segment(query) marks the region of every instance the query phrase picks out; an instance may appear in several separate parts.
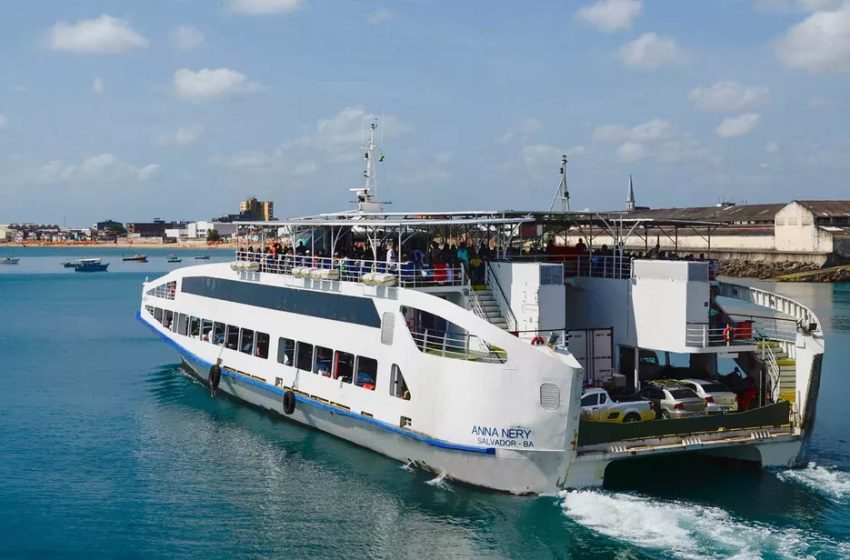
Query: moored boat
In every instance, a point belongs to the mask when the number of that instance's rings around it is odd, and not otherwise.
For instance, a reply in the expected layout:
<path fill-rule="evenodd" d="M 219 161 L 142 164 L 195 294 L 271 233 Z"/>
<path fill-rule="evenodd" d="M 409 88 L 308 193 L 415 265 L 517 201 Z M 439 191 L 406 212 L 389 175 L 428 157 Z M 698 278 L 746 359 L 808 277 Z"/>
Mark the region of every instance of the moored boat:
<path fill-rule="evenodd" d="M 77 272 L 96 272 L 107 271 L 109 263 L 104 263 L 98 258 L 83 258 L 72 262 L 72 267 Z"/>
<path fill-rule="evenodd" d="M 122 257 L 122 261 L 139 262 L 147 262 L 147 256 L 143 254 L 134 254 L 136 255 L 124 256 Z"/>
<path fill-rule="evenodd" d="M 15 257 L 7 256 L 4 256 L 0 257 L 0 264 L 12 265 L 17 264 L 19 263 L 20 259 L 21 258 Z"/>
<path fill-rule="evenodd" d="M 211 256 L 207 255 L 197 255 L 193 258 L 196 260 L 209 260 Z"/>
<path fill-rule="evenodd" d="M 168 256 L 167 261 L 169 263 L 178 263 L 182 262 L 182 258 L 179 257 L 175 255 L 172 255 Z"/>

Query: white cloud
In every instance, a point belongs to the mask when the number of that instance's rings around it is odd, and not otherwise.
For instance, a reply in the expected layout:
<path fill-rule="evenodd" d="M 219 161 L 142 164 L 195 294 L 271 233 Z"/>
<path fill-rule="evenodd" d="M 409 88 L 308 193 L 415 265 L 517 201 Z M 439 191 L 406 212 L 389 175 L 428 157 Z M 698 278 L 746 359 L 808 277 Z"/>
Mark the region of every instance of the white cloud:
<path fill-rule="evenodd" d="M 642 0 L 601 0 L 589 6 L 583 7 L 576 12 L 576 17 L 604 32 L 611 32 L 630 28 L 634 20 L 642 11 Z"/>
<path fill-rule="evenodd" d="M 826 11 L 816 11 L 801 22 L 791 27 L 787 33 L 781 38 L 776 47 L 776 53 L 782 63 L 787 67 L 808 70 L 814 72 L 850 72 L 850 3 L 845 3 L 835 9 Z"/>
<path fill-rule="evenodd" d="M 96 19 L 88 20 L 82 20 L 74 24 L 70 24 L 62 22 L 56 23 L 51 30 L 48 45 L 50 49 L 82 53 L 101 53 L 112 54 L 125 52 L 131 49 L 147 47 L 148 41 L 132 29 L 127 21 L 109 16 L 105 14 Z"/>
<path fill-rule="evenodd" d="M 672 122 L 662 119 L 656 119 L 631 127 L 619 124 L 610 124 L 598 126 L 593 133 L 594 140 L 618 145 L 616 153 L 621 161 L 628 162 L 650 159 L 663 163 L 674 163 L 709 159 L 711 155 L 709 151 L 701 146 L 690 134 L 680 131 Z"/>
<path fill-rule="evenodd" d="M 140 181 L 148 181 L 156 178 L 160 175 L 161 167 L 157 164 L 149 164 L 137 171 L 137 176 Z"/>
<path fill-rule="evenodd" d="M 344 161 L 356 159 L 359 153 L 357 147 L 361 145 L 365 135 L 368 123 L 375 119 L 376 115 L 369 113 L 362 107 L 347 107 L 332 117 L 319 120 L 314 132 L 297 138 L 291 145 L 295 147 L 315 149 L 333 153 L 334 161 Z M 400 123 L 398 119 L 391 115 L 383 115 L 378 124 L 381 129 L 378 136 L 391 137 L 408 132 L 408 127 Z"/>
<path fill-rule="evenodd" d="M 775 141 L 770 141 L 765 147 L 765 152 L 771 153 L 775 153 L 779 151 L 780 147 L 779 143 Z"/>
<path fill-rule="evenodd" d="M 162 134 L 155 139 L 155 143 L 162 146 L 169 146 L 184 147 L 195 143 L 202 135 L 204 131 L 204 127 L 198 123 L 193 125 L 181 126 L 175 131 L 171 133 Z"/>
<path fill-rule="evenodd" d="M 660 119 L 655 119 L 645 123 L 631 127 L 618 124 L 609 124 L 598 126 L 594 131 L 593 136 L 595 140 L 610 142 L 646 142 L 659 140 L 672 137 L 675 131 L 675 127 L 671 122 Z"/>
<path fill-rule="evenodd" d="M 760 120 L 759 114 L 755 113 L 746 113 L 733 117 L 728 117 L 724 119 L 716 129 L 716 134 L 723 138 L 729 138 L 742 136 L 750 133 L 758 124 Z"/>
<path fill-rule="evenodd" d="M 797 3 L 801 10 L 811 12 L 837 9 L 843 6 L 847 5 L 847 0 L 798 0 Z"/>
<path fill-rule="evenodd" d="M 521 147 L 521 154 L 525 163 L 530 167 L 535 167 L 543 165 L 550 165 L 554 170 L 560 163 L 563 155 L 572 156 L 578 156 L 585 153 L 586 149 L 583 145 L 579 145 L 568 148 L 560 148 L 548 145 L 540 144 L 535 144 Z"/>
<path fill-rule="evenodd" d="M 634 40 L 622 46 L 618 52 L 622 62 L 629 66 L 646 69 L 655 69 L 663 66 L 676 65 L 686 65 L 690 63 L 690 56 L 671 38 L 663 37 L 653 33 L 647 33 Z"/>
<path fill-rule="evenodd" d="M 379 9 L 370 13 L 367 17 L 367 21 L 369 24 L 376 25 L 383 23 L 393 17 L 392 13 L 386 10 Z"/>
<path fill-rule="evenodd" d="M 172 30 L 170 36 L 171 41 L 175 49 L 182 52 L 188 52 L 197 49 L 203 45 L 205 40 L 204 35 L 195 27 L 187 25 L 181 25 Z"/>
<path fill-rule="evenodd" d="M 176 94 L 182 98 L 195 101 L 200 101 L 222 99 L 232 97 L 240 94 L 259 91 L 263 89 L 260 84 L 249 80 L 245 75 L 227 68 L 209 69 L 205 68 L 196 72 L 188 69 L 178 69 L 174 75 L 174 89 Z"/>
<path fill-rule="evenodd" d="M 301 0 L 229 0 L 228 4 L 229 8 L 232 12 L 243 14 L 252 15 L 270 14 L 291 12 L 300 7 Z"/>
<path fill-rule="evenodd" d="M 6 127 L 8 122 L 8 118 L 4 114 L 0 114 L 0 129 L 4 129 Z"/>
<path fill-rule="evenodd" d="M 121 161 L 118 157 L 110 153 L 102 153 L 86 158 L 78 164 L 67 164 L 60 160 L 54 160 L 40 166 L 36 169 L 35 180 L 44 183 L 51 183 L 81 181 L 86 182 L 119 182 L 146 181 L 156 178 L 160 172 L 160 166 L 156 164 L 138 166 Z"/>
<path fill-rule="evenodd" d="M 256 170 L 269 167 L 275 162 L 275 154 L 266 154 L 265 152 L 252 150 L 245 150 L 229 156 L 216 156 L 211 159 L 212 163 L 233 169 L 244 170 Z"/>
<path fill-rule="evenodd" d="M 95 93 L 99 94 L 103 92 L 104 90 L 104 85 L 103 81 L 100 77 L 96 77 L 93 81 L 92 86 L 92 91 Z"/>
<path fill-rule="evenodd" d="M 720 81 L 708 86 L 700 86 L 692 90 L 688 97 L 693 104 L 704 111 L 725 112 L 741 111 L 763 105 L 769 100 L 770 92 L 769 88 L 758 86 L 746 86 L 734 81 Z"/>

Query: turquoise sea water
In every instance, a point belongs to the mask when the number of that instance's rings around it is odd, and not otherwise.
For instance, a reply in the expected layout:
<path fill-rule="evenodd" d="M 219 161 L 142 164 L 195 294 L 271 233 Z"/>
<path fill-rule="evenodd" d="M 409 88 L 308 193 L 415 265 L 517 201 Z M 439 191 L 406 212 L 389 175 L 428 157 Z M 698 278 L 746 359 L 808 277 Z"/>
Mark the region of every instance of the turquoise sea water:
<path fill-rule="evenodd" d="M 195 264 L 189 250 L 182 265 L 165 264 L 166 250 L 150 250 L 150 263 L 120 263 L 121 250 L 0 249 L 0 253 L 22 256 L 20 265 L 0 268 L 0 558 L 599 558 L 850 558 L 850 307 L 850 286 L 780 285 L 773 287 L 812 306 L 825 324 L 827 347 L 817 425 L 808 456 L 814 464 L 801 470 L 757 471 L 689 460 L 635 465 L 606 490 L 569 492 L 560 497 L 527 498 L 496 494 L 440 481 L 342 441 L 220 398 L 212 401 L 204 388 L 179 373 L 176 353 L 135 320 L 142 280 L 174 267 Z M 100 256 L 112 262 L 108 273 L 83 274 L 60 268 L 60 261 L 82 256 Z M 227 259 L 227 253 L 210 252 L 214 259 Z"/>

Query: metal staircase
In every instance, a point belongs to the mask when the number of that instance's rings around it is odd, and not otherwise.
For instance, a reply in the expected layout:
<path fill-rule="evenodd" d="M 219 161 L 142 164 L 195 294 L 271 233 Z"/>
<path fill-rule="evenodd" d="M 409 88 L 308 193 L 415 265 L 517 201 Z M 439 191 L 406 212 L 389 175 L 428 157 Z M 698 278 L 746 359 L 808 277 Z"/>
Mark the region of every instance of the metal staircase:
<path fill-rule="evenodd" d="M 764 340 L 758 343 L 760 350 L 758 357 L 768 374 L 771 381 L 773 401 L 785 400 L 794 403 L 796 399 L 796 360 L 788 355 L 785 344 L 770 340 Z"/>
<path fill-rule="evenodd" d="M 471 296 L 473 300 L 473 305 L 477 314 L 492 324 L 504 330 L 508 330 L 508 324 L 501 311 L 500 307 L 489 287 L 485 289 L 471 290 Z"/>

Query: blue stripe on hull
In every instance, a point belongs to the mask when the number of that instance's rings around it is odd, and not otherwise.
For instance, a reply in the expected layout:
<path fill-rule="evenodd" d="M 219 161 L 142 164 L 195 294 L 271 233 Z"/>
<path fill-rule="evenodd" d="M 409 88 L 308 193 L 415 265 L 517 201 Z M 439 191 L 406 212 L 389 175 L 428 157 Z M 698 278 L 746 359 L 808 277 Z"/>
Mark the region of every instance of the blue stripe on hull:
<path fill-rule="evenodd" d="M 392 433 L 416 440 L 431 446 L 443 449 L 473 453 L 495 455 L 495 448 L 484 448 L 455 444 L 405 430 L 377 419 L 371 418 L 340 408 L 327 405 L 296 393 L 295 398 L 298 403 L 335 414 L 349 417 Z M 160 332 L 143 318 L 140 312 L 136 310 L 135 317 L 143 324 L 178 351 L 181 355 L 205 368 L 210 368 L 213 364 L 202 358 Z M 222 374 L 232 378 L 244 384 L 253 386 L 281 397 L 285 393 L 282 388 L 273 386 L 242 375 L 222 367 Z"/>

